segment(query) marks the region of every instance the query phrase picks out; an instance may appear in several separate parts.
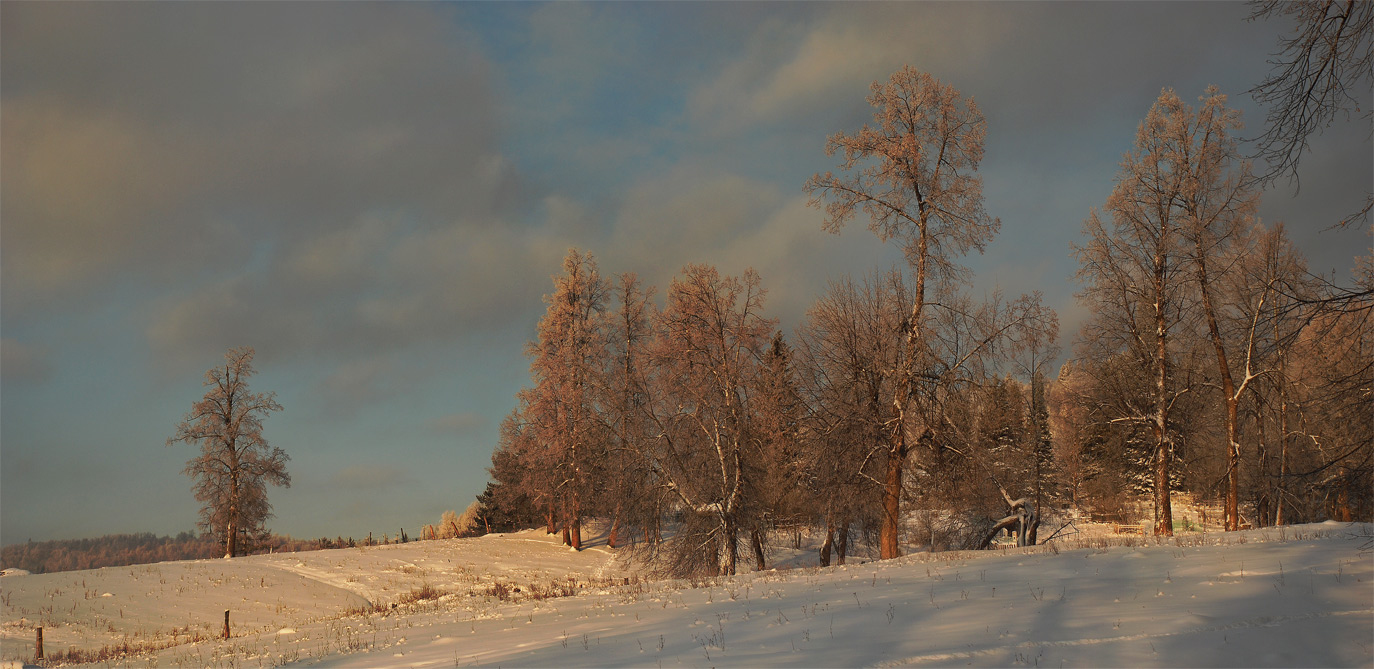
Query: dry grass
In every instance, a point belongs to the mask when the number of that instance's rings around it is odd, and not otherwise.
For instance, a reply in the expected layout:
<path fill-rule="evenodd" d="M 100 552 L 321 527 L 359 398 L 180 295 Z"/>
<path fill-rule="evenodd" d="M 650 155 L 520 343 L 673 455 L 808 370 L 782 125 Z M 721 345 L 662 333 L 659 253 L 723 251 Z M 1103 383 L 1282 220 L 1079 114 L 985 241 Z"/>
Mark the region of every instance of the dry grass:
<path fill-rule="evenodd" d="M 399 597 L 395 603 L 398 605 L 416 604 L 425 601 L 436 600 L 448 593 L 434 587 L 428 583 L 424 583 L 421 587 L 413 589 Z"/>
<path fill-rule="evenodd" d="M 127 639 L 91 650 L 84 650 L 74 647 L 64 650 L 45 654 L 43 662 L 45 666 L 105 663 L 111 663 L 185 644 L 204 641 L 208 638 L 197 631 L 188 633 L 184 636 L 175 636 L 171 639 L 141 642 L 132 642 Z"/>

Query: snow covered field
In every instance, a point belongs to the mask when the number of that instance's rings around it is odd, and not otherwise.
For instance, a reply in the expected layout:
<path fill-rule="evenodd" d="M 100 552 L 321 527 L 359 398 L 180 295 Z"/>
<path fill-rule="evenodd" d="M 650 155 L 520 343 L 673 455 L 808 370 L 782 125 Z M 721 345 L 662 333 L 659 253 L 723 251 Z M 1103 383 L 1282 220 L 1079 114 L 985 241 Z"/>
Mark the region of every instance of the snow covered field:
<path fill-rule="evenodd" d="M 1136 546 L 1110 545 L 1098 537 L 1020 550 L 918 554 L 892 561 L 750 573 L 701 583 L 650 580 L 599 544 L 577 554 L 540 531 L 403 545 L 139 566 L 0 578 L 0 660 L 33 659 L 34 627 L 42 624 L 47 655 L 73 647 L 89 652 L 116 643 L 167 648 L 113 662 L 133 666 L 266 666 L 294 662 L 339 666 L 853 666 L 866 665 L 1085 666 L 1371 666 L 1374 662 L 1374 558 L 1366 549 L 1370 526 L 1329 523 L 1226 534 L 1189 534 L 1163 543 L 1135 537 Z M 232 640 L 218 639 L 225 609 L 231 610 Z M 804 563 L 808 558 L 779 551 L 783 563 Z"/>

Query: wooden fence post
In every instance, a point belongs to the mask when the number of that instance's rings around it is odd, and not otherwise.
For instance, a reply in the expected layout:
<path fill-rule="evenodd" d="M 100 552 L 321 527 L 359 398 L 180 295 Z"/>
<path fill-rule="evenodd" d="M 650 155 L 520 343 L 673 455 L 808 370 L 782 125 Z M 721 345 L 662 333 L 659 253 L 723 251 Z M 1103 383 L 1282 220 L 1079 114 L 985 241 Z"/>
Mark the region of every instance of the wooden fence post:
<path fill-rule="evenodd" d="M 35 663 L 45 660 L 43 644 L 43 627 L 36 627 L 36 646 Z"/>
<path fill-rule="evenodd" d="M 230 638 L 230 625 L 229 621 L 230 611 L 225 609 L 224 615 L 223 638 L 227 639 Z"/>

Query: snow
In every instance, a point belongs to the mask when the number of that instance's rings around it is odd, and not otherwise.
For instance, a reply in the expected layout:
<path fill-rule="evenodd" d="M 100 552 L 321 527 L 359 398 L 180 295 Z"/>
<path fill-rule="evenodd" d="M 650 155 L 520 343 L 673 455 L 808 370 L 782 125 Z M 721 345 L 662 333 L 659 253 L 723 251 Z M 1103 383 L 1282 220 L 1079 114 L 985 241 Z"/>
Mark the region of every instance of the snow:
<path fill-rule="evenodd" d="M 1191 533 L 1172 540 L 1092 536 L 1051 546 L 976 552 L 922 553 L 895 560 L 816 569 L 814 553 L 776 549 L 778 562 L 803 566 L 692 583 L 651 579 L 595 539 L 584 552 L 571 552 L 541 531 L 390 546 L 9 577 L 4 578 L 0 660 L 32 659 L 34 626 L 42 622 L 48 653 L 73 646 L 90 650 L 122 640 L 171 646 L 126 663 L 166 666 L 268 666 L 295 661 L 329 666 L 891 666 L 895 665 L 1054 666 L 1369 666 L 1374 663 L 1374 559 L 1368 551 L 1370 525 L 1328 523 L 1232 533 Z M 218 640 L 225 608 L 231 610 L 234 639 Z M 533 599 L 554 585 L 571 596 Z M 424 585 L 442 596 L 411 601 Z"/>

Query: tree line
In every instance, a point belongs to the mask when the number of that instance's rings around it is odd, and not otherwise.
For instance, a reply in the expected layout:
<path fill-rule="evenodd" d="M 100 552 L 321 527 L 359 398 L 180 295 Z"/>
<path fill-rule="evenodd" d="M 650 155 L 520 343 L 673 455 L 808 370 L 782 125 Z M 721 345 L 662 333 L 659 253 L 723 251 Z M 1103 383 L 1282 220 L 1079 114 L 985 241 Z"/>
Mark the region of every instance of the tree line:
<path fill-rule="evenodd" d="M 86 539 L 33 541 L 8 545 L 0 549 L 0 569 L 18 568 L 33 573 L 46 573 L 155 563 L 159 562 L 223 557 L 224 541 L 217 533 L 183 531 L 174 536 L 160 536 L 150 533 L 115 534 Z M 266 532 L 256 534 L 256 540 L 239 546 L 239 555 L 321 550 L 407 543 L 413 540 L 402 527 L 395 535 L 386 534 L 376 539 L 371 532 L 364 538 L 345 537 L 306 539 Z M 451 515 L 456 519 L 450 530 L 438 529 L 436 534 L 424 534 L 423 539 L 464 537 L 478 534 L 475 529 L 461 524 L 461 519 L 449 510 L 444 516 L 446 523 Z"/>
<path fill-rule="evenodd" d="M 785 528 L 823 530 L 822 564 L 857 540 L 874 544 L 883 559 L 899 556 L 905 545 L 981 548 L 1003 529 L 1034 544 L 1046 505 L 1120 509 L 1134 492 L 1150 494 L 1154 533 L 1173 534 L 1172 492 L 1183 490 L 1223 502 L 1223 527 L 1371 517 L 1374 459 L 1374 263 L 1357 259 L 1356 289 L 1342 291 L 1310 272 L 1280 225 L 1263 226 L 1256 215 L 1261 184 L 1238 149 L 1239 114 L 1212 88 L 1192 107 L 1167 88 L 1148 112 L 1104 206 L 1089 213 L 1077 255 L 1081 300 L 1094 314 L 1073 339 L 1071 359 L 1055 373 L 1044 366 L 1059 357 L 1057 317 L 1035 294 L 973 300 L 961 256 L 984 249 L 1001 225 L 985 211 L 979 175 L 986 122 L 973 99 L 908 66 L 872 86 L 873 123 L 829 138 L 826 153 L 840 157 L 840 173 L 815 174 L 804 186 L 834 232 L 861 214 L 879 239 L 902 248 L 906 265 L 833 282 L 789 337 L 765 311 L 767 290 L 757 272 L 728 277 L 709 265 L 687 265 L 671 282 L 661 300 L 632 273 L 603 276 L 590 252 L 569 251 L 528 350 L 532 379 L 503 423 L 478 516 L 499 529 L 536 522 L 578 549 L 585 517 L 610 519 L 610 545 L 632 544 L 671 574 L 734 574 L 745 560 L 766 568 L 765 535 Z"/>
<path fill-rule="evenodd" d="M 117 534 L 85 539 L 69 540 L 32 541 L 5 546 L 0 552 L 0 568 L 18 568 L 34 573 L 44 573 L 112 567 L 180 560 L 213 558 L 223 550 L 223 545 L 211 536 L 190 532 L 182 532 L 174 536 L 158 536 L 152 533 Z M 288 536 L 268 535 L 262 550 L 309 550 L 317 542 L 293 539 Z"/>

